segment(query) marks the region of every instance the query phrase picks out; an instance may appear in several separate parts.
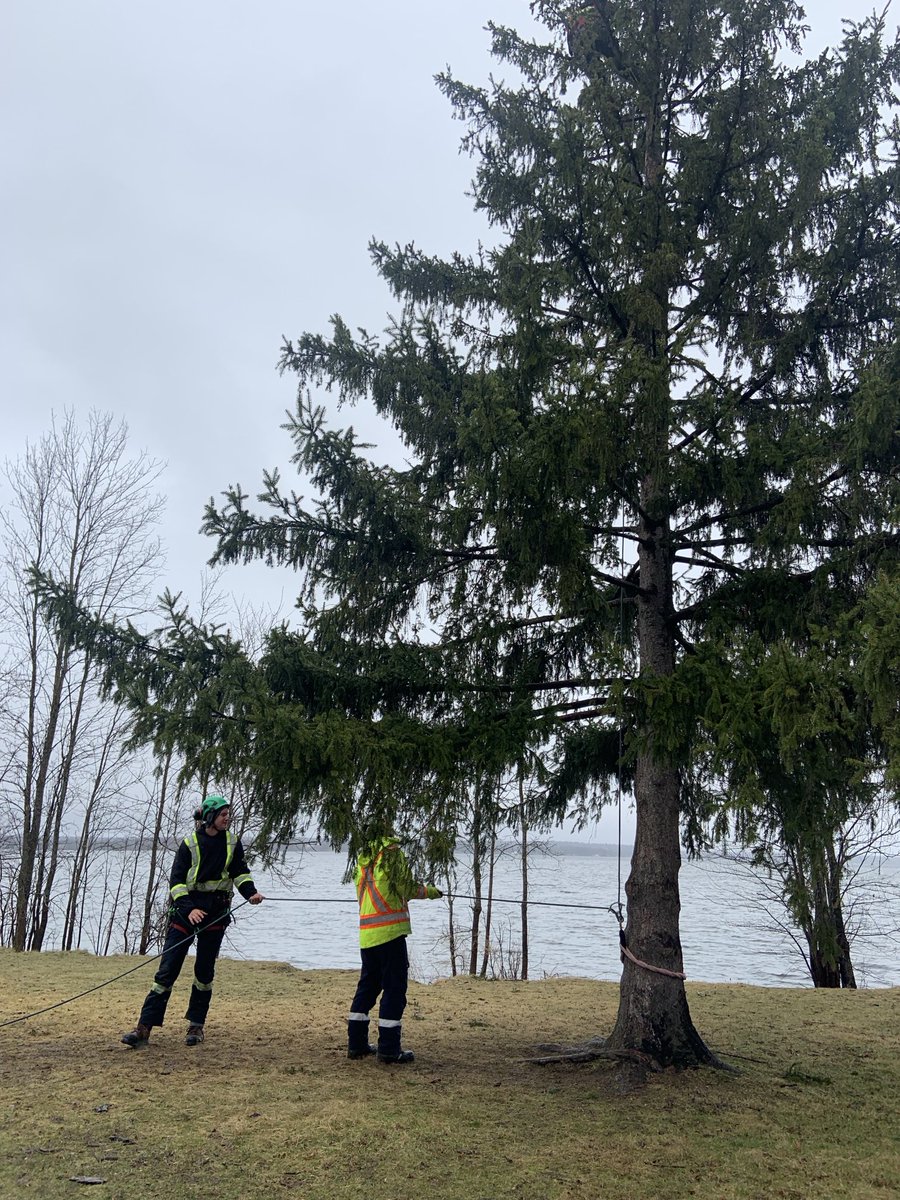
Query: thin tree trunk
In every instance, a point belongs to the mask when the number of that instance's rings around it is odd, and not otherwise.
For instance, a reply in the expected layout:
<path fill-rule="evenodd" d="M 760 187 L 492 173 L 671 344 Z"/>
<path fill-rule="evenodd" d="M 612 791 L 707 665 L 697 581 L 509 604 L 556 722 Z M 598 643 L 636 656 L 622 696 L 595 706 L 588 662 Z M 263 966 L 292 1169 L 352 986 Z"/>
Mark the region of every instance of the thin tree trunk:
<path fill-rule="evenodd" d="M 832 920 L 835 932 L 835 940 L 838 950 L 838 964 L 841 986 L 845 988 L 856 989 L 857 985 L 852 961 L 850 945 L 843 914 L 842 884 L 843 874 L 840 861 L 831 842 L 826 847 L 827 866 L 829 877 L 829 888 L 831 903 Z"/>
<path fill-rule="evenodd" d="M 529 960 L 528 896 L 529 892 L 528 857 L 529 853 L 528 836 L 528 824 L 523 775 L 520 769 L 519 778 L 519 810 L 521 841 L 521 979 L 528 980 Z"/>
<path fill-rule="evenodd" d="M 451 867 L 448 866 L 446 872 L 446 888 L 448 919 L 448 940 L 451 969 L 451 976 L 455 977 L 458 973 L 457 958 L 456 930 L 454 923 L 454 901 L 455 879 L 451 874 Z"/>
<path fill-rule="evenodd" d="M 472 976 L 477 976 L 480 927 L 482 910 L 482 883 L 481 868 L 482 846 L 482 820 L 480 786 L 476 783 L 475 804 L 472 826 L 472 869 L 473 889 L 472 918 L 468 974 Z"/>
<path fill-rule="evenodd" d="M 64 783 L 61 779 L 57 785 L 56 793 L 51 810 L 53 819 L 48 831 L 49 837 L 45 834 L 41 858 L 41 881 L 35 889 L 36 910 L 29 941 L 29 947 L 33 952 L 42 950 L 49 921 L 54 885 L 58 866 L 61 825 L 65 807 Z"/>
<path fill-rule="evenodd" d="M 81 828 L 73 857 L 72 870 L 63 929 L 62 950 L 72 951 L 75 940 L 76 925 L 79 917 L 82 884 L 87 860 L 87 848 L 91 834 L 92 806 L 88 805 L 85 810 Z"/>
<path fill-rule="evenodd" d="M 150 860 L 143 906 L 143 914 L 139 942 L 139 954 L 147 954 L 151 936 L 153 905 L 157 890 L 158 882 L 157 876 L 160 838 L 168 792 L 168 786 L 172 757 L 171 748 L 164 758 L 161 778 L 159 799 L 156 808 L 150 852 Z"/>
<path fill-rule="evenodd" d="M 491 940 L 492 910 L 496 856 L 496 843 L 497 835 L 496 824 L 492 824 L 489 852 L 489 867 L 487 897 L 485 913 L 484 942 L 480 974 L 482 978 L 486 977 L 490 958 Z"/>
<path fill-rule="evenodd" d="M 46 726 L 39 750 L 34 757 L 29 746 L 29 768 L 26 773 L 23 809 L 24 814 L 18 882 L 13 948 L 19 952 L 26 948 L 29 930 L 29 915 L 44 806 L 45 795 L 61 708 L 63 686 L 68 667 L 68 648 L 58 645 L 56 656 L 52 691 Z M 38 668 L 36 641 L 32 646 L 31 663 L 32 674 L 30 708 L 36 708 L 36 695 Z M 36 736 L 35 715 L 30 711 L 29 722 L 29 738 Z"/>
<path fill-rule="evenodd" d="M 91 667 L 90 657 L 86 655 L 83 660 L 81 676 L 77 688 L 75 705 L 64 734 L 62 759 L 54 797 L 56 809 L 50 839 L 49 862 L 45 843 L 43 858 L 47 865 L 46 874 L 43 880 L 40 910 L 31 939 L 31 950 L 41 950 L 46 933 L 58 862 L 59 843 L 62 819 L 67 805 L 69 786 Z M 108 747 L 104 747 L 103 753 L 94 778 L 102 777 Z"/>

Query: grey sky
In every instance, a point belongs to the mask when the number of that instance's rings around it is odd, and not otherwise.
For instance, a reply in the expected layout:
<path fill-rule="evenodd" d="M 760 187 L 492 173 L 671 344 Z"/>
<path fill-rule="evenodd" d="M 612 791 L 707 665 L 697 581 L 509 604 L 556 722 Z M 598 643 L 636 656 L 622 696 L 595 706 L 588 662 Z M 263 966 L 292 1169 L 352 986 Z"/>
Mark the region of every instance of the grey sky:
<path fill-rule="evenodd" d="M 414 242 L 433 252 L 471 249 L 487 231 L 464 195 L 473 165 L 457 151 L 462 130 L 431 78 L 448 63 L 462 80 L 484 83 L 490 68 L 487 19 L 525 29 L 532 23 L 525 0 L 454 0 L 450 3 L 355 0 L 329 6 L 304 0 L 154 0 L 5 0 L 0 91 L 0 225 L 3 235 L 0 323 L 0 372 L 5 456 L 14 457 L 49 426 L 51 411 L 101 409 L 125 416 L 134 445 L 165 461 L 167 571 L 163 582 L 194 597 L 210 544 L 196 533 L 206 499 L 234 481 L 255 492 L 263 467 L 285 463 L 290 445 L 278 425 L 295 398 L 293 381 L 274 372 L 281 335 L 324 329 L 332 312 L 379 332 L 391 301 L 368 262 L 368 238 Z M 257 602 L 291 602 L 292 579 L 239 568 L 225 584 Z M 842 6 L 834 0 L 816 0 L 808 6 L 812 50 L 837 37 Z"/>
<path fill-rule="evenodd" d="M 473 246 L 481 228 L 463 194 L 471 165 L 456 152 L 461 131 L 431 79 L 448 61 L 462 78 L 484 79 L 488 69 L 486 19 L 515 20 L 528 10 L 515 0 L 458 0 L 452 5 L 350 2 L 335 7 L 287 0 L 125 4 L 117 0 L 8 0 L 3 95 L 3 228 L 6 234 L 2 321 L 2 390 L 7 455 L 48 427 L 50 410 L 100 408 L 125 415 L 135 444 L 167 462 L 169 584 L 192 589 L 211 547 L 195 534 L 206 498 L 236 480 L 255 490 L 264 466 L 286 461 L 290 446 L 278 423 L 293 400 L 293 383 L 274 372 L 281 335 L 324 328 L 333 311 L 377 331 L 383 327 L 390 298 L 370 267 L 366 251 L 369 236 L 418 241 L 440 252 Z M 281 581 L 239 572 L 227 582 L 258 600 L 281 594 Z"/>

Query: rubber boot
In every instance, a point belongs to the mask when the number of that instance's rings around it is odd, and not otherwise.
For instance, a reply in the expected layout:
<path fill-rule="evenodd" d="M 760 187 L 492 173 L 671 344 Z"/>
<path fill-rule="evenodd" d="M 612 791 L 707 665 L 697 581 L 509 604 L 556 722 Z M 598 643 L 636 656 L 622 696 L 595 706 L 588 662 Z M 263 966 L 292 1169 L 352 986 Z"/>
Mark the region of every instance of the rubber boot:
<path fill-rule="evenodd" d="M 415 1057 L 413 1051 L 405 1051 L 401 1049 L 401 1027 L 399 1023 L 388 1025 L 379 1022 L 379 1037 L 377 1049 L 377 1061 L 381 1063 L 401 1065 L 413 1062 Z"/>
<path fill-rule="evenodd" d="M 348 1023 L 348 1047 L 347 1058 L 353 1060 L 365 1058 L 376 1053 L 376 1047 L 368 1042 L 369 1020 L 350 1019 Z"/>
<path fill-rule="evenodd" d="M 395 1055 L 386 1055 L 379 1051 L 377 1054 L 377 1061 L 381 1063 L 395 1065 L 402 1065 L 414 1062 L 415 1058 L 414 1052 L 407 1050 L 401 1050 Z"/>

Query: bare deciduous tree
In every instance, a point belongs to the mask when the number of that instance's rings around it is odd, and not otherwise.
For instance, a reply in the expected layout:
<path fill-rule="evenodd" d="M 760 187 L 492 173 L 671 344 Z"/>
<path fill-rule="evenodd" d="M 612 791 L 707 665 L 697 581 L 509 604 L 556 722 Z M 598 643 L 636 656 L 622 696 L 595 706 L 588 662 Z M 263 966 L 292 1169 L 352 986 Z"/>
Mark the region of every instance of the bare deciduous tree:
<path fill-rule="evenodd" d="M 160 467 L 145 454 L 128 455 L 127 427 L 109 414 L 92 413 L 83 427 L 70 412 L 41 439 L 3 469 L 7 500 L 0 514 L 3 574 L 0 583 L 0 623 L 4 645 L 3 674 L 12 684 L 0 731 L 0 801 L 14 866 L 11 881 L 14 903 L 1 932 L 16 949 L 41 949 L 54 905 L 61 843 L 71 817 L 80 814 L 82 848 L 89 846 L 92 823 L 117 785 L 118 741 L 122 732 L 122 716 L 100 699 L 93 676 L 90 652 L 76 651 L 65 632 L 47 626 L 28 584 L 32 565 L 64 581 L 89 606 L 110 616 L 133 617 L 147 609 L 151 586 L 163 558 L 156 528 L 164 501 L 152 491 Z M 72 894 L 64 905 L 67 931 L 75 926 Z M 76 897 L 84 865 L 71 875 L 72 891 Z"/>

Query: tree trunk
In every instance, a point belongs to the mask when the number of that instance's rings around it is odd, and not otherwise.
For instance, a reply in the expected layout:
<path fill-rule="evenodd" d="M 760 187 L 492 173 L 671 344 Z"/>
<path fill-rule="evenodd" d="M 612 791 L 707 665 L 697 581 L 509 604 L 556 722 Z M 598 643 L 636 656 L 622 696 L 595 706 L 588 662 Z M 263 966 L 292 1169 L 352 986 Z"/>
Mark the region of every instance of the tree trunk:
<path fill-rule="evenodd" d="M 528 892 L 529 879 L 528 872 L 528 825 L 523 776 L 520 768 L 519 783 L 521 850 L 521 969 L 520 976 L 522 980 L 528 980 L 529 962 Z"/>
<path fill-rule="evenodd" d="M 481 800 L 480 784 L 476 784 L 475 805 L 472 826 L 472 876 L 473 884 L 472 921 L 470 937 L 470 948 L 468 974 L 473 977 L 477 975 L 480 927 L 482 911 L 482 888 L 481 867 L 482 845 Z"/>
<path fill-rule="evenodd" d="M 456 935 L 456 931 L 454 923 L 454 908 L 455 876 L 450 872 L 452 867 L 448 866 L 446 872 L 446 887 L 448 922 L 448 943 L 451 967 L 451 976 L 455 977 L 458 973 Z"/>
<path fill-rule="evenodd" d="M 679 926 L 680 819 L 678 770 L 658 759 L 644 729 L 637 761 L 635 783 L 636 829 L 630 876 L 626 884 L 627 906 L 626 945 L 636 957 L 651 966 L 674 972 L 683 971 Z M 654 972 L 625 959 L 617 1021 L 608 1043 L 608 1049 L 638 1051 L 664 1066 L 684 1067 L 717 1062 L 692 1025 L 683 979 Z M 641 593 L 638 598 L 638 632 L 641 668 L 643 676 L 670 676 L 674 669 L 674 627 L 672 597 L 672 554 L 666 521 L 642 517 L 639 556 Z M 652 480 L 644 490 L 644 512 L 653 511 L 654 488 Z"/>
<path fill-rule="evenodd" d="M 44 806 L 44 802 L 61 708 L 64 681 L 68 671 L 68 647 L 61 643 L 57 648 L 53 684 L 46 726 L 37 754 L 33 754 L 33 747 L 36 740 L 36 696 L 38 687 L 39 669 L 37 651 L 37 634 L 33 631 L 34 640 L 31 650 L 31 663 L 28 764 L 24 793 L 23 823 L 13 942 L 13 948 L 18 951 L 25 951 L 29 930 L 29 912 Z"/>
<path fill-rule="evenodd" d="M 487 896 L 487 901 L 485 911 L 484 940 L 480 973 L 482 978 L 486 977 L 490 959 L 491 945 L 492 916 L 494 881 L 496 858 L 496 843 L 497 835 L 496 824 L 492 825 L 489 852 L 489 862 Z"/>
<path fill-rule="evenodd" d="M 66 796 L 64 790 L 65 782 L 60 779 L 48 819 L 42 850 L 40 882 L 35 888 L 35 912 L 29 942 L 29 950 L 38 951 L 42 949 L 48 926 L 53 898 L 53 891 L 59 860 L 59 849 L 62 820 Z M 49 820 L 51 814 L 53 819 L 50 825 Z"/>
<path fill-rule="evenodd" d="M 848 936 L 844 922 L 842 892 L 843 864 L 833 844 L 834 833 L 824 835 L 817 833 L 798 835 L 784 846 L 786 865 L 782 871 L 784 904 L 792 920 L 802 932 L 808 949 L 805 959 L 811 981 L 816 988 L 856 988 L 856 983 Z"/>
<path fill-rule="evenodd" d="M 161 778 L 159 799 L 156 808 L 154 823 L 150 845 L 150 860 L 143 905 L 143 912 L 138 951 L 142 956 L 148 952 L 152 930 L 153 903 L 157 892 L 158 880 L 158 858 L 162 825 L 168 793 L 168 783 L 172 757 L 171 749 L 166 752 Z"/>
<path fill-rule="evenodd" d="M 850 946 L 843 915 L 842 881 L 843 873 L 841 861 L 835 852 L 834 845 L 830 842 L 826 848 L 827 865 L 829 880 L 830 905 L 838 956 L 838 968 L 841 987 L 855 989 L 857 985 L 851 955 Z"/>
<path fill-rule="evenodd" d="M 809 887 L 812 902 L 808 925 L 804 930 L 809 950 L 809 968 L 812 981 L 816 988 L 857 988 L 849 943 L 843 916 L 841 893 L 841 867 L 832 844 L 825 844 L 824 853 L 809 856 L 811 874 Z"/>
<path fill-rule="evenodd" d="M 92 806 L 88 805 L 85 810 L 81 829 L 73 858 L 69 890 L 63 929 L 62 950 L 71 951 L 75 944 L 76 928 L 79 918 L 82 886 L 89 854 L 89 847 L 92 834 Z"/>

